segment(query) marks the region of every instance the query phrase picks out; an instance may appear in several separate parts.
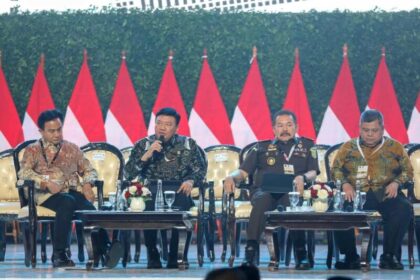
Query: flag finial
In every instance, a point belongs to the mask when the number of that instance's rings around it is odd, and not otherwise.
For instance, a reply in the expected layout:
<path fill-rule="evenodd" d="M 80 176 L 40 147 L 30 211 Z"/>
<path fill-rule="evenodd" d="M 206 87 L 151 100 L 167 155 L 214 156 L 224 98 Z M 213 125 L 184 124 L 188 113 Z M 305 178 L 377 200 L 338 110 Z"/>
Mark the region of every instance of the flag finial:
<path fill-rule="evenodd" d="M 297 60 L 299 57 L 299 49 L 297 48 L 295 48 L 295 53 L 294 51 L 295 57 Z"/>
<path fill-rule="evenodd" d="M 123 50 L 121 53 L 122 59 L 125 60 L 126 58 L 126 51 Z"/>
<path fill-rule="evenodd" d="M 86 61 L 87 59 L 87 51 L 85 48 L 83 51 L 83 57 Z"/>
<path fill-rule="evenodd" d="M 385 47 L 382 47 L 381 50 L 381 55 L 384 56 L 385 56 L 386 51 Z"/>
<path fill-rule="evenodd" d="M 207 58 L 207 49 L 205 48 L 204 47 L 203 54 L 202 58 L 205 59 Z"/>
<path fill-rule="evenodd" d="M 346 57 L 348 54 L 348 47 L 346 42 L 343 46 L 343 57 Z"/>
<path fill-rule="evenodd" d="M 253 58 L 257 57 L 257 48 L 255 45 L 253 48 Z"/>
<path fill-rule="evenodd" d="M 0 67 L 2 67 L 2 52 L 0 49 Z"/>
<path fill-rule="evenodd" d="M 43 53 L 41 53 L 40 59 L 40 63 L 42 66 L 43 67 L 44 67 L 45 59 L 45 54 Z"/>
<path fill-rule="evenodd" d="M 169 50 L 169 55 L 168 59 L 170 60 L 174 59 L 173 58 L 174 53 L 172 49 Z"/>

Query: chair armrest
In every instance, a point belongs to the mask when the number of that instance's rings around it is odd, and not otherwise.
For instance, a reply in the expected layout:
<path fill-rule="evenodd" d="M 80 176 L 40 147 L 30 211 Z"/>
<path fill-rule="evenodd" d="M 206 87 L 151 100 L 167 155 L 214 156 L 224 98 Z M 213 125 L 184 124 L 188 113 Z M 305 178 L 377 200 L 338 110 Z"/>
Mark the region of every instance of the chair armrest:
<path fill-rule="evenodd" d="M 16 184 L 16 186 L 18 189 L 20 194 L 19 194 L 21 205 L 21 207 L 28 206 L 29 220 L 35 223 L 36 222 L 37 214 L 36 206 L 35 201 L 35 181 L 33 180 L 18 180 Z M 28 191 L 28 197 L 26 198 L 24 197 L 23 192 L 26 187 Z"/>
<path fill-rule="evenodd" d="M 103 193 L 103 188 L 104 182 L 101 180 L 95 180 L 93 186 L 97 188 L 98 204 L 98 209 L 102 209 L 104 200 Z"/>
<path fill-rule="evenodd" d="M 409 181 L 400 186 L 400 190 L 406 190 L 407 192 L 407 196 L 408 200 L 412 203 L 416 203 L 420 202 L 420 201 L 416 199 L 414 192 L 414 183 L 413 181 Z"/>

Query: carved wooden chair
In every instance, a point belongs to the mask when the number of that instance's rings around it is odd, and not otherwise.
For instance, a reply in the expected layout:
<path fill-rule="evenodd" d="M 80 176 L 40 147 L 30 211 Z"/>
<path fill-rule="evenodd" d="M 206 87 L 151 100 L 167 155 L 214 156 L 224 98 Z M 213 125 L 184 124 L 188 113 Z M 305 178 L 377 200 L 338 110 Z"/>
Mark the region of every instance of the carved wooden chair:
<path fill-rule="evenodd" d="M 20 208 L 19 195 L 16 186 L 17 179 L 14 167 L 13 154 L 13 149 L 9 149 L 4 151 L 0 153 L 0 261 L 4 261 L 5 257 L 6 247 L 6 236 L 5 231 L 7 223 L 15 222 L 18 216 Z"/>
<path fill-rule="evenodd" d="M 41 246 L 41 254 L 42 262 L 46 263 L 46 246 L 47 226 L 53 224 L 55 217 L 55 212 L 47 208 L 36 205 L 34 196 L 35 188 L 35 183 L 31 180 L 18 180 L 17 185 L 20 203 L 21 208 L 18 215 L 18 219 L 22 226 L 21 227 L 23 234 L 25 254 L 25 264 L 27 267 L 31 266 L 35 269 L 36 265 L 36 251 L 37 229 L 38 223 L 40 223 L 42 227 Z M 37 140 L 29 140 L 20 144 L 15 148 L 13 153 L 15 174 L 18 174 L 20 167 L 20 161 L 22 160 L 24 152 L 27 146 L 35 142 Z M 95 185 L 97 188 L 98 197 L 102 197 L 102 182 L 96 180 Z M 78 235 L 79 249 L 81 244 L 83 244 L 83 235 Z M 102 199 L 99 199 L 99 205 L 102 206 Z M 79 252 L 79 257 L 84 254 Z M 70 249 L 68 249 L 70 254 Z"/>
<path fill-rule="evenodd" d="M 414 171 L 413 186 L 411 190 L 409 188 L 408 196 L 411 201 L 413 205 L 413 213 L 414 217 L 412 227 L 413 232 L 414 230 L 416 241 L 418 255 L 420 259 L 420 144 L 413 144 L 408 148 L 408 153 Z M 414 265 L 414 259 L 413 262 Z"/>

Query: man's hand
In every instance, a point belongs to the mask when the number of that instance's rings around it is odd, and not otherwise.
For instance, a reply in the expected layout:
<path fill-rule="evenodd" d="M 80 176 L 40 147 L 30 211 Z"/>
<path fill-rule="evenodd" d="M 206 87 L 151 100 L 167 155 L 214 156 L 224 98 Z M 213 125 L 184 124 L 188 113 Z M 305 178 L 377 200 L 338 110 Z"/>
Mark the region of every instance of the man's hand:
<path fill-rule="evenodd" d="M 296 176 L 294 180 L 296 185 L 296 191 L 298 191 L 302 197 L 303 194 L 305 181 L 304 183 L 304 177 L 301 175 L 297 175 L 299 176 Z"/>
<path fill-rule="evenodd" d="M 84 184 L 82 188 L 82 192 L 86 199 L 91 202 L 93 203 L 95 199 L 95 195 L 92 189 L 92 188 L 91 184 L 87 183 L 85 184 Z"/>
<path fill-rule="evenodd" d="M 62 188 L 61 187 L 61 186 L 50 180 L 48 181 L 46 181 L 46 189 L 48 189 L 48 190 L 51 194 L 55 194 L 60 192 Z"/>
<path fill-rule="evenodd" d="M 398 191 L 399 185 L 397 182 L 391 182 L 387 187 L 386 185 L 385 194 L 386 194 L 386 198 L 394 198 L 398 195 Z"/>
<path fill-rule="evenodd" d="M 345 194 L 345 200 L 349 201 L 349 202 L 353 201 L 355 196 L 355 192 L 353 187 L 352 185 L 348 183 L 344 183 L 342 186 L 342 189 Z"/>
<path fill-rule="evenodd" d="M 194 181 L 192 180 L 187 180 L 183 182 L 177 192 L 178 193 L 183 192 L 186 196 L 190 196 L 194 183 Z"/>
<path fill-rule="evenodd" d="M 146 161 L 150 159 L 155 151 L 160 152 L 162 151 L 162 142 L 159 140 L 155 140 L 150 146 L 148 150 L 147 150 L 145 154 L 144 153 L 141 159 L 142 161 Z"/>
<path fill-rule="evenodd" d="M 224 192 L 227 194 L 233 193 L 235 190 L 235 183 L 234 179 L 230 176 L 229 176 L 225 178 L 223 186 L 224 188 Z"/>

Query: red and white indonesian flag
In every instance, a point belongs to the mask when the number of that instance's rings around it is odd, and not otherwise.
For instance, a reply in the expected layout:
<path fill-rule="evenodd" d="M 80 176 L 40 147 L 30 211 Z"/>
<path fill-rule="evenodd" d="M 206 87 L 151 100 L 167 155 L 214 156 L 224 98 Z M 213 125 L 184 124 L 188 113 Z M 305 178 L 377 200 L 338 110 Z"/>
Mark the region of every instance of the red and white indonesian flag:
<path fill-rule="evenodd" d="M 255 46 L 253 49 L 253 55 L 250 68 L 240 97 L 232 119 L 231 126 L 234 139 L 235 145 L 242 148 L 248 144 L 260 140 L 264 140 L 273 138 L 273 133 L 271 121 L 270 111 L 257 59 L 257 50 Z"/>
<path fill-rule="evenodd" d="M 343 48 L 343 61 L 329 105 L 325 113 L 317 138 L 317 144 L 321 144 L 332 145 L 344 142 L 358 136 L 360 112 L 355 89 L 353 82 L 352 76 L 347 54 L 347 47 L 346 44 Z"/>
<path fill-rule="evenodd" d="M 406 128 L 391 78 L 386 62 L 385 55 L 385 47 L 382 50 L 382 57 L 378 69 L 369 100 L 366 109 L 375 109 L 381 112 L 384 116 L 385 134 L 397 140 L 403 144 L 408 143 L 408 138 Z"/>
<path fill-rule="evenodd" d="M 227 113 L 209 64 L 207 58 L 207 53 L 205 50 L 204 52 L 202 69 L 198 85 L 196 97 L 190 114 L 189 123 L 192 138 L 194 138 L 200 146 L 204 148 L 212 145 L 227 144 L 233 144 L 233 138 Z"/>
<path fill-rule="evenodd" d="M 7 149 L 14 148 L 18 144 L 23 141 L 23 135 L 21 123 L 19 116 L 17 111 L 11 94 L 0 62 L 0 128 L 0 152 Z"/>
<path fill-rule="evenodd" d="M 155 103 L 153 107 L 148 129 L 148 134 L 151 135 L 155 133 L 155 125 L 156 113 L 161 109 L 165 107 L 170 107 L 176 110 L 180 114 L 181 118 L 178 129 L 178 134 L 188 136 L 190 136 L 190 130 L 188 124 L 188 119 L 186 111 L 179 88 L 177 83 L 172 64 L 173 55 L 171 50 L 168 60 L 161 82 L 160 86 Z"/>
<path fill-rule="evenodd" d="M 297 134 L 300 136 L 305 137 L 312 139 L 316 139 L 316 136 L 310 109 L 308 102 L 300 67 L 299 55 L 298 48 L 295 51 L 295 63 L 288 89 L 283 108 L 291 111 L 295 113 L 297 118 L 298 128 Z"/>
<path fill-rule="evenodd" d="M 90 142 L 100 142 L 105 141 L 105 135 L 103 119 L 101 108 L 90 72 L 87 60 L 87 52 L 84 51 L 83 63 L 80 71 L 67 109 L 63 129 L 64 138 L 80 146 L 84 145 Z"/>
<path fill-rule="evenodd" d="M 50 110 L 54 109 L 55 107 L 44 72 L 44 68 L 45 60 L 44 55 L 42 54 L 34 82 L 30 99 L 27 107 L 22 126 L 25 140 L 38 139 L 41 137 L 37 123 L 38 117 L 43 111 Z"/>
<path fill-rule="evenodd" d="M 147 131 L 142 110 L 138 100 L 136 94 L 126 63 L 125 55 L 123 54 L 121 65 L 115 87 L 109 110 L 108 110 L 105 123 L 105 127 L 107 142 L 119 148 L 120 149 L 131 146 L 138 140 L 146 136 Z"/>
<path fill-rule="evenodd" d="M 419 91 L 416 102 L 411 115 L 410 125 L 409 123 L 408 132 L 409 142 L 412 143 L 420 143 L 420 93 Z"/>

